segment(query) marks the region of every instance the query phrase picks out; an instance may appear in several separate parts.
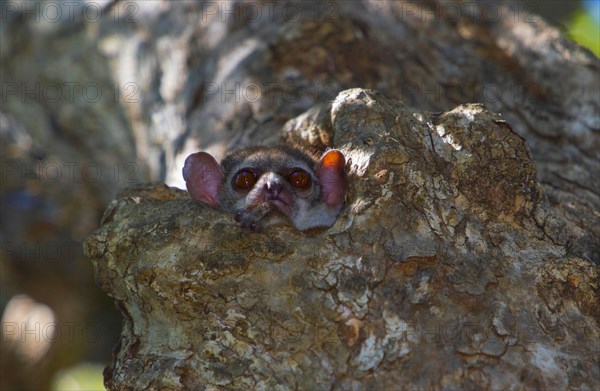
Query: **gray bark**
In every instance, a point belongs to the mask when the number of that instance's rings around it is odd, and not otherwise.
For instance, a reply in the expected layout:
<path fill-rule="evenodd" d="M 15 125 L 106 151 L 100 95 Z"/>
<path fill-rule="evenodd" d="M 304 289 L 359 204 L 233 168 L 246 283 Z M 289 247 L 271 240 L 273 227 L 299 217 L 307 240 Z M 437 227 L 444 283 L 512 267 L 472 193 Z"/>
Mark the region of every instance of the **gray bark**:
<path fill-rule="evenodd" d="M 182 188 L 182 160 L 192 151 L 207 150 L 218 155 L 231 148 L 282 139 L 342 148 L 351 159 L 348 204 L 333 229 L 309 236 L 283 228 L 252 235 L 239 230 L 230 217 L 191 202 L 180 190 L 144 186 L 122 193 L 106 211 L 103 226 L 88 239 L 85 249 L 95 265 L 98 282 L 119 304 L 125 319 L 121 343 L 105 379 L 111 388 L 191 388 L 195 385 L 264 388 L 465 387 L 505 388 L 515 383 L 534 388 L 598 388 L 598 289 L 600 185 L 598 175 L 600 84 L 598 60 L 518 3 L 478 3 L 353 1 L 324 3 L 273 3 L 108 2 L 99 21 L 83 16 L 43 25 L 22 13 L 11 13 L 2 27 L 2 79 L 17 89 L 2 96 L 2 160 L 26 166 L 93 162 L 107 175 L 97 180 L 70 181 L 37 189 L 42 203 L 61 206 L 66 213 L 48 229 L 55 241 L 79 240 L 94 227 L 98 211 L 130 181 L 157 180 Z M 3 221 L 3 235 L 13 242 L 29 236 L 40 225 L 33 210 L 10 227 Z M 64 98 L 23 100 L 22 86 L 30 87 L 40 82 L 39 98 L 52 82 L 61 86 Z M 10 175 L 2 184 L 3 194 L 26 187 L 24 178 Z M 88 81 L 104 92 L 100 100 L 91 100 L 82 90 Z M 76 81 L 74 99 L 64 99 L 70 81 Z M 35 58 L 47 61 L 41 68 Z"/>
<path fill-rule="evenodd" d="M 103 227 L 86 241 L 86 252 L 96 267 L 98 282 L 117 300 L 126 319 L 120 346 L 106 377 L 110 389 L 171 389 L 203 387 L 225 387 L 233 389 L 299 389 L 488 388 L 594 388 L 598 386 L 598 303 L 597 268 L 554 240 L 557 213 L 549 207 L 525 142 L 502 117 L 478 105 L 464 105 L 439 115 L 428 115 L 373 91 L 354 89 L 343 92 L 318 115 L 303 116 L 288 127 L 300 138 L 314 128 L 330 129 L 329 139 L 348 156 L 349 193 L 347 206 L 332 229 L 311 236 L 280 226 L 259 234 L 244 231 L 229 216 L 189 200 L 185 192 L 160 185 L 136 188 L 121 194 L 106 211 Z M 315 127 L 314 117 L 323 120 Z"/>

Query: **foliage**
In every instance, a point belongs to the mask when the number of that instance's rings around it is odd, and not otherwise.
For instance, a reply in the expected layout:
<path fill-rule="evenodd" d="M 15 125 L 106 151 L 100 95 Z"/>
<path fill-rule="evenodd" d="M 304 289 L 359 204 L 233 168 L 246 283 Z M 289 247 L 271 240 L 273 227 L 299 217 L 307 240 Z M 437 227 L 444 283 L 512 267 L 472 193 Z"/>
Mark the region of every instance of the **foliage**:
<path fill-rule="evenodd" d="M 590 49 L 595 55 L 600 57 L 600 19 L 598 14 L 600 10 L 598 6 L 598 1 L 596 4 L 592 6 L 584 8 L 580 8 L 569 16 L 566 24 L 569 36 L 578 43 Z"/>
<path fill-rule="evenodd" d="M 73 390 L 104 391 L 105 388 L 103 384 L 103 366 L 99 364 L 89 363 L 84 362 L 73 367 L 62 370 L 57 373 L 52 384 L 52 390 L 61 391 Z"/>

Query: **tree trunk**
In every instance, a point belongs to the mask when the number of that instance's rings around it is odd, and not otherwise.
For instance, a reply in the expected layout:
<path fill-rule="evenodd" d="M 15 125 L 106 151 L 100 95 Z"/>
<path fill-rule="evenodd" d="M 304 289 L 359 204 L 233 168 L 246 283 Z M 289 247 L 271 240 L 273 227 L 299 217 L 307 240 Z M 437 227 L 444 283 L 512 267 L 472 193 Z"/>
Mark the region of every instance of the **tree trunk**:
<path fill-rule="evenodd" d="M 320 2 L 111 3 L 97 23 L 84 19 L 70 31 L 56 25 L 44 50 L 60 53 L 73 49 L 72 36 L 83 40 L 82 63 L 56 66 L 79 80 L 92 79 L 111 97 L 97 102 L 44 103 L 34 108 L 19 105 L 20 94 L 7 96 L 4 110 L 24 129 L 36 129 L 50 117 L 37 140 L 65 161 L 76 151 L 104 167 L 134 161 L 138 177 L 182 187 L 181 166 L 187 154 L 204 149 L 218 155 L 239 146 L 283 140 L 340 148 L 348 156 L 349 189 L 346 206 L 333 228 L 308 235 L 283 227 L 256 234 L 241 230 L 231 217 L 190 201 L 184 192 L 159 185 L 141 186 L 122 192 L 105 213 L 102 227 L 89 237 L 84 248 L 94 265 L 99 284 L 116 300 L 125 318 L 121 339 L 104 379 L 111 389 L 172 389 L 204 387 L 305 389 L 342 388 L 598 388 L 600 320 L 597 265 L 600 261 L 600 205 L 598 171 L 600 84 L 598 60 L 518 3 L 364 1 Z M 123 181 L 107 180 L 87 183 L 84 192 L 101 205 Z M 18 40 L 3 52 L 26 57 L 26 45 Z M 6 70 L 16 85 L 29 74 L 17 67 Z M 58 126 L 64 138 L 56 142 L 53 131 Z M 12 18 L 6 28 L 21 29 Z M 49 70 L 41 78 L 58 78 Z"/>
<path fill-rule="evenodd" d="M 127 322 L 114 362 L 105 374 L 110 389 L 170 389 L 223 386 L 233 389 L 294 389 L 491 388 L 593 388 L 598 385 L 597 349 L 599 309 L 597 267 L 591 262 L 578 257 L 552 238 L 558 219 L 546 200 L 526 144 L 499 115 L 473 103 L 433 117 L 371 90 L 353 89 L 340 93 L 332 105 L 321 108 L 326 115 L 302 116 L 288 126 L 297 138 L 317 128 L 331 130 L 327 137 L 348 156 L 349 193 L 347 206 L 332 229 L 309 235 L 281 226 L 259 234 L 245 231 L 227 215 L 189 200 L 185 192 L 160 185 L 142 187 L 122 193 L 107 210 L 102 228 L 86 241 L 86 252 L 96 267 L 98 282 L 116 299 Z"/>

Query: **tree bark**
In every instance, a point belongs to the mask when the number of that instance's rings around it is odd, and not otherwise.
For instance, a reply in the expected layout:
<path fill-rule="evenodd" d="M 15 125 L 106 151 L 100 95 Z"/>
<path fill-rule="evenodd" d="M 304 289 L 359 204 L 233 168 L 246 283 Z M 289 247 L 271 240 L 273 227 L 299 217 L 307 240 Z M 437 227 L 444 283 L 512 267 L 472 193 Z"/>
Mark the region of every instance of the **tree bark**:
<path fill-rule="evenodd" d="M 308 235 L 283 226 L 258 234 L 242 230 L 231 217 L 189 200 L 185 192 L 159 185 L 136 188 L 121 194 L 106 211 L 103 227 L 86 241 L 86 253 L 93 261 L 100 285 L 116 299 L 126 320 L 119 348 L 105 375 L 109 389 L 165 389 L 226 387 L 233 389 L 292 389 L 493 388 L 593 388 L 598 385 L 597 340 L 600 336 L 597 267 L 553 240 L 556 212 L 549 207 L 525 142 L 501 116 L 472 103 L 438 115 L 429 115 L 371 90 L 354 89 L 341 92 L 331 104 L 299 117 L 287 126 L 289 138 L 303 139 L 311 129 L 330 129 L 327 138 L 348 157 L 349 190 L 347 206 L 332 229 Z"/>
<path fill-rule="evenodd" d="M 10 80 L 2 108 L 3 160 L 96 163 L 104 173 L 121 173 L 96 180 L 41 187 L 38 196 L 70 211 L 50 228 L 54 238 L 71 241 L 92 229 L 95 213 L 131 180 L 158 180 L 182 188 L 181 167 L 187 154 L 204 149 L 218 155 L 240 146 L 284 140 L 341 148 L 352 160 L 348 166 L 350 183 L 347 205 L 334 228 L 310 236 L 284 228 L 253 235 L 238 229 L 230 217 L 191 202 L 183 192 L 158 186 L 126 190 L 108 207 L 101 227 L 85 243 L 101 286 L 118 302 L 125 319 L 121 341 L 105 378 L 110 388 L 279 387 L 283 388 L 448 387 L 506 388 L 514 384 L 538 388 L 598 388 L 598 265 L 600 261 L 599 184 L 600 77 L 598 59 L 517 2 L 365 1 L 346 2 L 168 2 L 107 2 L 98 21 L 77 13 L 77 20 L 41 27 L 22 12 L 8 13 L 2 42 L 3 80 Z M 103 92 L 102 98 L 24 102 L 21 86 L 90 82 Z M 8 233 L 18 239 L 37 229 L 36 220 L 25 219 Z M 23 181 L 3 181 L 3 194 L 26 186 Z M 39 68 L 32 55 L 53 60 Z"/>

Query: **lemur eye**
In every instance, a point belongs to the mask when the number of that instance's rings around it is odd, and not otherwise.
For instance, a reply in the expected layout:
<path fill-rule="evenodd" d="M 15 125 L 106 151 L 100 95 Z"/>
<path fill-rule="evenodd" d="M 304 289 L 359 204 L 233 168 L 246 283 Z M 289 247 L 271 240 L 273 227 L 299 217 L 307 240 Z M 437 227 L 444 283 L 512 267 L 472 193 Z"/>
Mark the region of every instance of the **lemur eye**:
<path fill-rule="evenodd" d="M 241 189 L 247 189 L 252 187 L 256 182 L 256 176 L 254 172 L 246 170 L 242 171 L 241 171 L 236 175 L 235 182 L 236 187 L 240 188 Z"/>
<path fill-rule="evenodd" d="M 288 176 L 288 180 L 292 186 L 300 188 L 304 188 L 308 187 L 311 183 L 311 179 L 309 175 L 309 174 L 302 170 L 298 170 L 293 172 Z"/>

